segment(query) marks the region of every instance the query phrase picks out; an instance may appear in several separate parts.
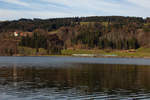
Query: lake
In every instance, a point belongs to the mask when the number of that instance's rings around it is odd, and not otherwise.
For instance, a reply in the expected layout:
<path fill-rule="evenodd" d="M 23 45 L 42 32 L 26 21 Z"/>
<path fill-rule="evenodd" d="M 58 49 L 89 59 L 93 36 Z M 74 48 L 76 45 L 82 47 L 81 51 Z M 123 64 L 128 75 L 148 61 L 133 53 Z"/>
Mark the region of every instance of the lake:
<path fill-rule="evenodd" d="M 150 59 L 132 58 L 100 58 L 64 57 L 0 57 L 0 100 L 149 100 L 150 98 Z"/>

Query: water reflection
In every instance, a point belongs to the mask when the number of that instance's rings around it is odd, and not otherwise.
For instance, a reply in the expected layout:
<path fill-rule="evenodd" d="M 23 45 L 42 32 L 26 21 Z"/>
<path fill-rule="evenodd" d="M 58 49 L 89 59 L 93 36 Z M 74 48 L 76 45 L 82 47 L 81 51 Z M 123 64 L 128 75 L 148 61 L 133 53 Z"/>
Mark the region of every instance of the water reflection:
<path fill-rule="evenodd" d="M 57 67 L 52 66 L 46 67 L 40 67 L 36 66 L 30 67 L 26 66 L 22 67 L 17 67 L 17 65 L 13 65 L 12 67 L 0 67 L 0 99 L 7 100 L 45 100 L 56 99 L 60 100 L 65 99 L 63 100 L 69 99 L 67 100 L 78 99 L 90 99 L 88 100 L 95 99 L 115 99 L 113 100 L 120 99 L 127 99 L 132 100 L 133 98 L 136 99 L 150 99 L 150 67 L 148 66 L 125 65 L 115 65 L 95 64 L 73 64 L 67 67 L 63 66 Z"/>

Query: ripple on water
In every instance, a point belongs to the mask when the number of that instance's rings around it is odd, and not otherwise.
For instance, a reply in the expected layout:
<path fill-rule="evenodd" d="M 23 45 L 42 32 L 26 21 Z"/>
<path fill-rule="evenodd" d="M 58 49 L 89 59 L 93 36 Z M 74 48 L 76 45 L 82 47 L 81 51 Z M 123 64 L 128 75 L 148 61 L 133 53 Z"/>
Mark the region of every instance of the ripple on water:
<path fill-rule="evenodd" d="M 127 59 L 113 58 L 95 58 L 61 57 L 36 57 L 38 58 L 32 57 L 5 57 L 7 58 L 0 57 L 0 100 L 107 100 L 130 100 L 137 99 L 142 100 L 140 99 L 149 100 L 150 98 L 150 67 L 149 67 L 150 60 L 146 59 Z M 143 66 L 147 64 L 148 66 Z"/>

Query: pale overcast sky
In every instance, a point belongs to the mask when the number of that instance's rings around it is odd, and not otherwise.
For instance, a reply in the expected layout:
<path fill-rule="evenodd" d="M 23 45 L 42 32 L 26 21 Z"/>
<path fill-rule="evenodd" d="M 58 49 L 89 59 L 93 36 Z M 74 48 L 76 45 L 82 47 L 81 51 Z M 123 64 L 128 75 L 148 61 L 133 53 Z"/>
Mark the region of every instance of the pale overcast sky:
<path fill-rule="evenodd" d="M 150 0 L 0 0 L 0 20 L 11 20 L 23 18 L 44 18 L 42 19 L 49 18 L 67 17 L 80 16 L 110 16 L 114 15 L 119 16 L 132 16 L 145 17 L 149 17 L 150 15 Z"/>

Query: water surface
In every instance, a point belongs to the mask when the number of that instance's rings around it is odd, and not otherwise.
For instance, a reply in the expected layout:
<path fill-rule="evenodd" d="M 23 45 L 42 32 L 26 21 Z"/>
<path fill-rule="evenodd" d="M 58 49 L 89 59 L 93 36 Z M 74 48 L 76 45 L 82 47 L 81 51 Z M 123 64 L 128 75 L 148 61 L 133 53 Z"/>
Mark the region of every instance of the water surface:
<path fill-rule="evenodd" d="M 150 59 L 143 59 L 135 58 L 137 59 L 117 58 L 90 58 L 68 57 L 0 57 L 0 100 L 135 100 L 150 100 Z"/>

